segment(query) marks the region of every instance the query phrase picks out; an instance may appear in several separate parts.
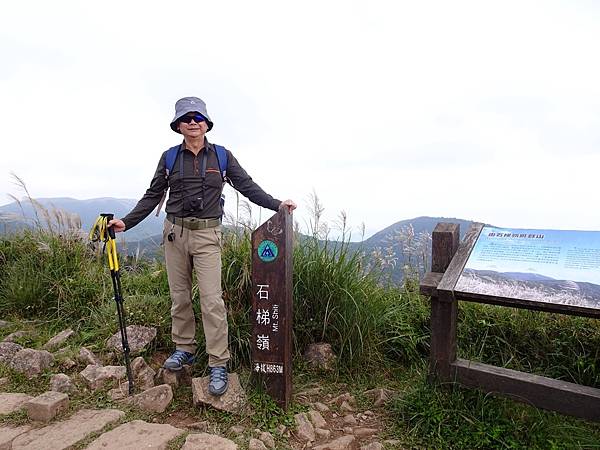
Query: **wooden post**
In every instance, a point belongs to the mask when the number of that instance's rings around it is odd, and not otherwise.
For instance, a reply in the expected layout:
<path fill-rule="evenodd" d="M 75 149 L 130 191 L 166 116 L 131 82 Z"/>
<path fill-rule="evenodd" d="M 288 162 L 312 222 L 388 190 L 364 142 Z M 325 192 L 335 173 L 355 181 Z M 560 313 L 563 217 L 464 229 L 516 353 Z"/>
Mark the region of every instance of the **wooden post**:
<path fill-rule="evenodd" d="M 430 365 L 430 378 L 435 378 L 441 381 L 450 381 L 452 377 L 451 370 L 451 365 L 456 358 L 456 337 L 457 303 L 456 299 L 437 295 L 431 297 L 431 342 Z M 444 273 L 449 265 L 458 248 L 460 237 L 460 224 L 438 223 L 432 234 L 432 272 Z"/>
<path fill-rule="evenodd" d="M 291 399 L 292 387 L 292 327 L 293 309 L 292 290 L 293 262 L 292 258 L 293 216 L 285 210 L 275 214 L 252 233 L 252 306 L 251 313 L 252 335 L 251 340 L 252 370 L 265 381 L 267 391 L 282 408 L 287 409 Z"/>

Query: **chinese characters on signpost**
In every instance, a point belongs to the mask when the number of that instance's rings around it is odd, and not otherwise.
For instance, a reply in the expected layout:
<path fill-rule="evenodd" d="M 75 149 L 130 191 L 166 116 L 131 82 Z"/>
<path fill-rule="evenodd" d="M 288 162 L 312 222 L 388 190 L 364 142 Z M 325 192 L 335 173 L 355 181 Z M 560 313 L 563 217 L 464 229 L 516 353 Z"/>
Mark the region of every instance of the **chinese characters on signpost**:
<path fill-rule="evenodd" d="M 252 371 L 264 379 L 267 390 L 280 406 L 287 409 L 291 396 L 292 288 L 292 215 L 285 211 L 275 214 L 252 234 L 252 308 L 251 314 L 252 334 Z"/>

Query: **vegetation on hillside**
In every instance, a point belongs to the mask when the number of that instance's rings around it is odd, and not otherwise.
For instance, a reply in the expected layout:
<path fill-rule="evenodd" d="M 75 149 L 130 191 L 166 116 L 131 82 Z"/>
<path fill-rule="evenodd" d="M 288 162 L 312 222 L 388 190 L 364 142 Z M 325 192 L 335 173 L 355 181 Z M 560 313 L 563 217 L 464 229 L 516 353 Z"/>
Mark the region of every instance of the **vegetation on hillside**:
<path fill-rule="evenodd" d="M 332 375 L 311 372 L 303 366 L 300 356 L 309 343 L 324 341 L 331 343 L 338 356 L 338 367 L 333 379 L 346 381 L 359 395 L 365 388 L 388 387 L 400 392 L 387 413 L 390 436 L 401 440 L 404 445 L 422 448 L 470 449 L 477 448 L 600 448 L 600 429 L 598 425 L 548 412 L 472 390 L 428 384 L 426 380 L 429 337 L 429 300 L 418 294 L 418 280 L 408 277 L 402 286 L 390 284 L 381 270 L 382 264 L 368 264 L 364 255 L 349 250 L 345 218 L 340 223 L 341 241 L 322 244 L 327 232 L 320 222 L 322 208 L 314 197 L 312 230 L 308 239 L 297 241 L 294 250 L 294 351 L 298 370 L 308 376 L 332 380 Z M 101 248 L 90 247 L 86 236 L 75 228 L 50 229 L 40 227 L 0 238 L 0 318 L 38 327 L 45 337 L 67 326 L 77 329 L 82 344 L 101 352 L 105 339 L 118 330 L 112 297 L 112 287 Z M 595 320 L 509 309 L 468 303 L 459 305 L 459 353 L 464 357 L 600 388 L 600 327 Z M 225 235 L 223 258 L 223 288 L 228 307 L 232 358 L 231 369 L 248 366 L 250 359 L 250 234 L 253 224 L 249 219 L 239 232 Z M 158 335 L 152 351 L 170 351 L 170 304 L 165 269 L 162 262 L 124 257 L 122 280 L 129 323 L 157 327 Z M 199 349 L 203 347 L 203 332 L 198 328 Z M 416 273 L 407 267 L 407 274 Z"/>

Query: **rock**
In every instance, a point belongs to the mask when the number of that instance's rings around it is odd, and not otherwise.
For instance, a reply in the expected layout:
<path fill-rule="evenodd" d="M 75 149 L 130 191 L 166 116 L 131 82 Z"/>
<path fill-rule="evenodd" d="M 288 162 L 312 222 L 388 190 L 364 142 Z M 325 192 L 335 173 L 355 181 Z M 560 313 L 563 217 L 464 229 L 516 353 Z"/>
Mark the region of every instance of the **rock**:
<path fill-rule="evenodd" d="M 250 439 L 248 450 L 267 450 L 267 448 L 264 443 L 260 440 L 253 438 Z"/>
<path fill-rule="evenodd" d="M 59 413 L 67 409 L 69 404 L 69 399 L 68 395 L 60 392 L 48 391 L 30 400 L 24 405 L 27 412 L 28 417 L 33 420 L 47 422 L 54 418 Z"/>
<path fill-rule="evenodd" d="M 384 448 L 382 444 L 378 442 L 373 442 L 366 445 L 361 446 L 360 449 L 361 450 L 383 450 L 383 448 Z"/>
<path fill-rule="evenodd" d="M 349 435 L 353 434 L 353 428 L 351 427 L 345 427 L 344 426 L 343 431 L 345 434 L 349 434 Z"/>
<path fill-rule="evenodd" d="M 104 433 L 90 444 L 86 449 L 89 450 L 138 450 L 143 448 L 162 449 L 166 449 L 170 441 L 186 432 L 167 424 L 153 424 L 139 420 L 135 420 L 130 422 L 123 424 L 112 430 Z"/>
<path fill-rule="evenodd" d="M 284 435 L 285 431 L 286 433 L 287 427 L 285 425 L 281 424 L 277 427 L 277 431 L 279 435 Z"/>
<path fill-rule="evenodd" d="M 145 350 L 145 348 L 156 336 L 157 332 L 156 328 L 136 325 L 129 325 L 126 329 L 130 351 L 133 354 Z M 123 352 L 120 331 L 109 338 L 106 343 L 106 347 L 109 351 L 112 350 L 119 352 Z"/>
<path fill-rule="evenodd" d="M 121 411 L 112 409 L 96 410 L 90 410 L 84 409 L 77 412 L 66 420 L 54 423 L 42 428 L 35 429 L 19 436 L 12 442 L 12 450 L 36 450 L 40 449 L 51 450 L 60 450 L 67 449 L 91 434 L 100 431 L 107 425 L 118 421 L 126 415 Z"/>
<path fill-rule="evenodd" d="M 314 410 L 309 410 L 308 415 L 314 427 L 319 428 L 326 428 L 327 424 L 325 420 L 319 412 Z"/>
<path fill-rule="evenodd" d="M 259 436 L 259 438 L 267 447 L 271 449 L 275 449 L 275 441 L 271 433 L 267 432 L 261 432 Z"/>
<path fill-rule="evenodd" d="M 26 349 L 19 350 L 13 357 L 9 365 L 13 370 L 24 374 L 27 378 L 32 378 L 51 366 L 54 362 L 54 358 L 52 354 L 43 350 L 36 350 L 25 348 Z"/>
<path fill-rule="evenodd" d="M 123 366 L 107 366 L 89 365 L 79 374 L 90 390 L 95 391 L 101 388 L 106 384 L 113 384 L 125 378 L 126 374 L 126 368 Z"/>
<path fill-rule="evenodd" d="M 159 369 L 155 379 L 155 384 L 168 384 L 175 388 L 179 386 L 188 386 L 192 384 L 191 367 L 192 366 L 184 365 L 182 370 L 178 371 L 172 371 L 162 368 Z"/>
<path fill-rule="evenodd" d="M 24 348 L 20 345 L 12 342 L 0 342 L 0 364 L 9 365 L 14 356 L 21 350 Z"/>
<path fill-rule="evenodd" d="M 77 365 L 76 362 L 69 358 L 65 358 L 61 360 L 59 364 L 60 368 L 64 370 L 69 370 L 73 368 Z"/>
<path fill-rule="evenodd" d="M 313 343 L 308 346 L 305 352 L 304 357 L 305 361 L 311 366 L 317 368 L 325 370 L 333 370 L 335 365 L 336 356 L 333 351 L 331 345 L 326 343 Z"/>
<path fill-rule="evenodd" d="M 355 436 L 343 436 L 336 439 L 328 443 L 320 445 L 313 447 L 313 450 L 352 450 L 356 448 Z"/>
<path fill-rule="evenodd" d="M 199 421 L 201 422 L 196 422 L 188 425 L 188 428 L 191 428 L 195 430 L 203 432 L 207 432 L 209 428 L 210 424 L 209 421 Z"/>
<path fill-rule="evenodd" d="M 362 427 L 358 428 L 354 428 L 353 433 L 355 436 L 362 437 L 370 436 L 376 434 L 378 430 L 373 428 L 367 428 Z"/>
<path fill-rule="evenodd" d="M 155 372 L 146 362 L 141 356 L 134 359 L 131 364 L 132 371 L 135 385 L 138 386 L 143 390 L 148 390 L 154 387 L 154 382 Z"/>
<path fill-rule="evenodd" d="M 374 414 L 372 411 L 368 410 L 365 410 L 363 414 L 368 417 L 371 416 L 375 415 Z"/>
<path fill-rule="evenodd" d="M 70 393 L 75 392 L 76 388 L 70 377 L 68 375 L 61 373 L 52 376 L 50 380 L 50 390 L 52 391 L 64 393 Z"/>
<path fill-rule="evenodd" d="M 95 354 L 85 347 L 80 348 L 78 359 L 84 364 L 89 365 L 102 365 L 102 363 L 98 357 Z"/>
<path fill-rule="evenodd" d="M 31 396 L 20 393 L 0 393 L 0 415 L 9 414 L 13 412 L 24 408 L 25 403 L 32 399 Z"/>
<path fill-rule="evenodd" d="M 385 446 L 389 446 L 393 447 L 398 446 L 402 443 L 401 442 L 400 440 L 390 439 L 389 440 L 385 440 L 384 443 Z"/>
<path fill-rule="evenodd" d="M 352 412 L 354 411 L 354 407 L 353 409 L 348 402 L 345 401 L 341 403 L 340 410 L 343 412 Z"/>
<path fill-rule="evenodd" d="M 121 384 L 120 386 L 109 390 L 108 393 L 109 397 L 114 401 L 118 401 L 124 399 L 128 396 L 128 385 L 126 384 Z"/>
<path fill-rule="evenodd" d="M 208 393 L 208 389 L 209 377 L 197 378 L 192 378 L 192 384 L 193 402 L 194 406 L 205 405 L 210 405 L 216 409 L 233 413 L 240 412 L 246 407 L 246 394 L 240 384 L 237 373 L 230 373 L 228 390 L 222 396 L 214 396 Z"/>
<path fill-rule="evenodd" d="M 320 439 L 329 439 L 331 434 L 331 431 L 327 429 L 317 428 L 316 427 L 315 432 L 316 436 Z"/>
<path fill-rule="evenodd" d="M 8 378 L 7 377 L 3 377 L 1 378 L 0 379 L 0 388 L 5 388 L 3 387 L 8 386 L 10 382 Z"/>
<path fill-rule="evenodd" d="M 204 433 L 200 433 L 198 434 L 192 434 L 188 435 L 184 444 L 181 450 L 238 450 L 238 445 L 230 440 L 216 435 Z"/>
<path fill-rule="evenodd" d="M 130 401 L 134 406 L 145 411 L 160 413 L 164 412 L 171 402 L 173 398 L 173 394 L 171 386 L 165 384 L 165 385 L 156 386 L 132 397 Z"/>
<path fill-rule="evenodd" d="M 0 320 L 0 329 L 8 327 L 10 324 L 9 322 L 2 320 Z"/>
<path fill-rule="evenodd" d="M 364 392 L 363 394 L 374 401 L 374 406 L 379 407 L 384 405 L 395 393 L 395 391 L 380 388 L 378 389 L 372 389 Z"/>
<path fill-rule="evenodd" d="M 354 396 L 348 393 L 344 393 L 334 398 L 329 401 L 330 404 L 334 404 L 340 406 L 340 408 L 344 401 L 353 406 L 356 406 L 356 401 Z"/>
<path fill-rule="evenodd" d="M 17 427 L 16 428 L 10 427 L 0 427 L 0 450 L 10 450 L 12 447 L 12 442 L 15 438 L 31 429 L 29 425 Z"/>
<path fill-rule="evenodd" d="M 313 406 L 314 406 L 314 408 L 321 412 L 326 412 L 330 410 L 325 404 L 319 402 L 315 402 Z"/>
<path fill-rule="evenodd" d="M 320 393 L 321 389 L 320 387 L 315 387 L 313 388 L 309 388 L 294 395 L 298 397 L 304 396 L 305 397 L 316 395 L 318 395 Z"/>
<path fill-rule="evenodd" d="M 52 351 L 53 349 L 57 348 L 61 345 L 70 337 L 75 333 L 72 329 L 67 329 L 62 331 L 50 339 L 43 347 L 43 349 Z"/>
<path fill-rule="evenodd" d="M 234 425 L 236 426 L 231 426 L 229 429 L 230 432 L 237 435 L 244 433 L 245 429 L 245 427 L 241 425 Z"/>
<path fill-rule="evenodd" d="M 357 420 L 356 419 L 353 415 L 350 414 L 343 417 L 343 423 L 346 425 L 355 425 L 357 424 Z"/>
<path fill-rule="evenodd" d="M 315 433 L 314 428 L 312 424 L 305 413 L 299 413 L 294 415 L 295 420 L 297 429 L 296 432 L 298 439 L 305 442 L 311 442 L 315 440 Z"/>
<path fill-rule="evenodd" d="M 4 338 L 3 342 L 10 342 L 14 343 L 16 339 L 17 340 L 24 337 L 28 336 L 28 333 L 24 331 L 17 331 L 10 334 Z"/>

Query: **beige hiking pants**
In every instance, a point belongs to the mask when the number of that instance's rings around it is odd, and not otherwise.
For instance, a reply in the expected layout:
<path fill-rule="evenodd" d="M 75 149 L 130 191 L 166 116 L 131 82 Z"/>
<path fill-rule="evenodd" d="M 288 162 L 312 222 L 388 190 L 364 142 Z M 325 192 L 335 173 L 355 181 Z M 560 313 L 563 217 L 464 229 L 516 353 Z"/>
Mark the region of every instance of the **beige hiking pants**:
<path fill-rule="evenodd" d="M 195 270 L 198 284 L 202 319 L 210 367 L 225 366 L 229 358 L 227 312 L 222 298 L 221 281 L 221 255 L 222 233 L 221 226 L 199 230 L 190 230 L 184 227 L 182 235 L 180 226 L 176 225 L 174 229 L 174 239 L 171 243 L 167 238 L 172 226 L 171 222 L 165 219 L 163 235 L 166 265 L 172 305 L 171 311 L 172 325 L 172 339 L 177 349 L 193 353 L 196 351 L 195 328 L 195 319 L 192 307 L 192 275 Z"/>

